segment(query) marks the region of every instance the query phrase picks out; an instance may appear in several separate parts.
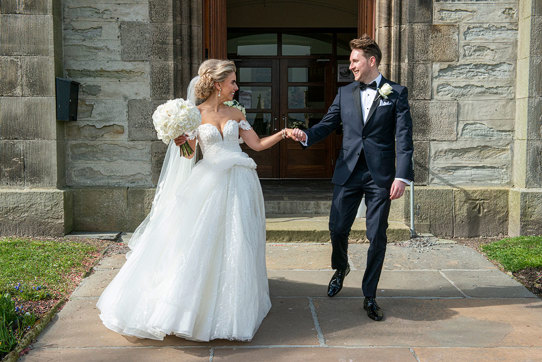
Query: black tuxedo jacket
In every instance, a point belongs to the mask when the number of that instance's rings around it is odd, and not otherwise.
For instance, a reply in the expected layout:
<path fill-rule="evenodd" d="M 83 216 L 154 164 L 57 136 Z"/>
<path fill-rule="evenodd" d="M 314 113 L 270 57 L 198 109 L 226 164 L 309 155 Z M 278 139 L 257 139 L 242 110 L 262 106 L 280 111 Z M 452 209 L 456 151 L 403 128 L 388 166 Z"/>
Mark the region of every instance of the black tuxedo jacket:
<path fill-rule="evenodd" d="M 377 185 L 386 188 L 390 188 L 395 178 L 414 180 L 412 157 L 413 153 L 412 126 L 407 88 L 382 77 L 379 87 L 386 83 L 390 84 L 393 90 L 386 100 L 377 93 L 364 126 L 361 108 L 360 85 L 358 81 L 339 88 L 337 96 L 326 114 L 320 122 L 306 131 L 308 138 L 307 146 L 319 142 L 340 126 L 342 121 L 343 133 L 342 147 L 337 160 L 332 181 L 335 185 L 344 185 L 352 173 L 363 150 L 370 174 Z"/>

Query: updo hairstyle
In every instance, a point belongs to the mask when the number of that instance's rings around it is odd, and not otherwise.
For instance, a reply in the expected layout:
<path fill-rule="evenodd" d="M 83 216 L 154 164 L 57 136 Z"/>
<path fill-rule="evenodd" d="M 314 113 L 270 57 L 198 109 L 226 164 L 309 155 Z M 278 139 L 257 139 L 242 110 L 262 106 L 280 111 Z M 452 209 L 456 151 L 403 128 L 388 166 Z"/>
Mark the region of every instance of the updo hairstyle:
<path fill-rule="evenodd" d="M 200 66 L 198 71 L 199 79 L 195 86 L 195 93 L 197 98 L 205 100 L 211 95 L 215 88 L 213 83 L 224 81 L 232 72 L 236 72 L 235 62 L 227 60 L 210 59 L 203 62 Z"/>

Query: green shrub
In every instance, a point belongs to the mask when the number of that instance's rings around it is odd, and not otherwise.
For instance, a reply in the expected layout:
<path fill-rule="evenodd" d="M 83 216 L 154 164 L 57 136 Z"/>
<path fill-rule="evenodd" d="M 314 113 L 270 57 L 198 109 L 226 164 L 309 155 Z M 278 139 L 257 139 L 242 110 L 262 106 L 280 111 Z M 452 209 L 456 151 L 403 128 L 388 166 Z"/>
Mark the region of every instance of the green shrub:
<path fill-rule="evenodd" d="M 31 328 L 36 321 L 36 317 L 33 313 L 26 312 L 16 305 L 9 293 L 6 293 L 0 296 L 0 358 L 2 358 L 14 348 L 27 330 Z"/>

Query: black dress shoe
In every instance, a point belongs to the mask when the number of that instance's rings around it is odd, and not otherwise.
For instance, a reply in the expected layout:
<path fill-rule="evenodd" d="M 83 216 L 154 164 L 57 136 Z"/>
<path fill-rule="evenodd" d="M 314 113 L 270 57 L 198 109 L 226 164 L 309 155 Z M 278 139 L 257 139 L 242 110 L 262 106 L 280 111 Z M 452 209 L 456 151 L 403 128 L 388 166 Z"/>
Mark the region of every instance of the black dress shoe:
<path fill-rule="evenodd" d="M 383 311 L 378 305 L 375 298 L 373 297 L 365 297 L 363 307 L 367 312 L 368 317 L 376 321 L 381 321 L 383 318 Z"/>
<path fill-rule="evenodd" d="M 348 265 L 345 270 L 337 270 L 332 277 L 328 286 L 328 291 L 327 293 L 329 297 L 332 297 L 339 293 L 343 286 L 343 282 L 345 277 L 347 276 L 350 271 L 350 269 Z"/>

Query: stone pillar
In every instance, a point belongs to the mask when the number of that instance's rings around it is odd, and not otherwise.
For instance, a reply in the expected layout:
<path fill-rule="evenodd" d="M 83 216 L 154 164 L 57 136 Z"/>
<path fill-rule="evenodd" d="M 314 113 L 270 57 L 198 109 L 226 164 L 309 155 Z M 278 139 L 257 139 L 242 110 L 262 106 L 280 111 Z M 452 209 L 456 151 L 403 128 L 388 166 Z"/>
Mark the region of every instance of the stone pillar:
<path fill-rule="evenodd" d="M 62 48 L 59 35 L 61 28 L 60 0 L 32 1 L 2 0 L 0 13 L 0 111 L 0 234 L 35 235 L 62 235 L 71 229 L 71 196 L 68 192 L 60 190 L 64 185 L 64 163 L 63 124 L 56 121 L 55 94 L 55 75 L 62 73 Z"/>
<path fill-rule="evenodd" d="M 538 0 L 520 0 L 519 5 L 519 36 L 517 58 L 516 111 L 514 142 L 513 175 L 514 186 L 510 192 L 509 204 L 510 210 L 509 234 L 514 236 L 519 235 L 542 234 L 542 34 L 542 2 Z"/>

